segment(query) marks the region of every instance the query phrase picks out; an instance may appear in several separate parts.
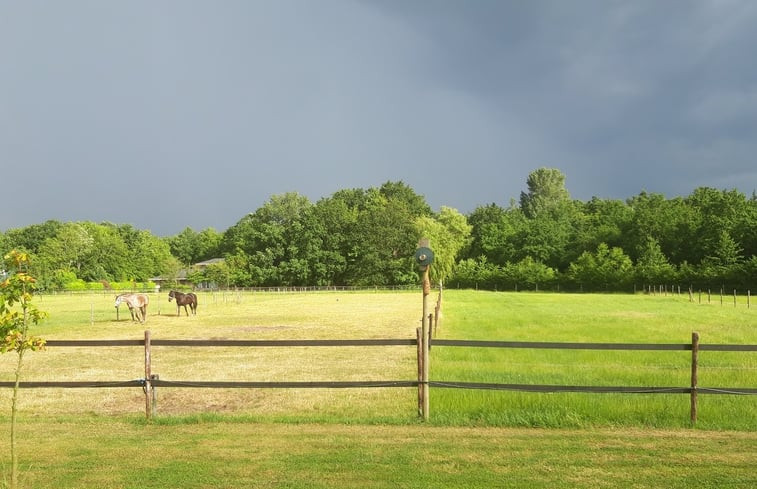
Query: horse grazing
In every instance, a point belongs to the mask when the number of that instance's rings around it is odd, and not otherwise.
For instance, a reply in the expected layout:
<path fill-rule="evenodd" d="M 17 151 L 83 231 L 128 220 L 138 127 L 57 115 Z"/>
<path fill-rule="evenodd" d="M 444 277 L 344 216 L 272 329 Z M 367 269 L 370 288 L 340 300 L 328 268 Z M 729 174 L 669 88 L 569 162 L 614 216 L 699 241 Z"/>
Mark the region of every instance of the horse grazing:
<path fill-rule="evenodd" d="M 147 309 L 149 302 L 149 297 L 145 294 L 127 293 L 129 294 L 121 294 L 116 296 L 115 303 L 115 307 L 118 308 L 122 302 L 126 302 L 132 317 L 132 321 L 139 321 L 140 323 L 144 323 L 146 319 Z"/>
<path fill-rule="evenodd" d="M 174 299 L 176 300 L 177 310 L 177 316 L 180 316 L 180 309 L 183 305 L 187 316 L 189 316 L 187 309 L 187 305 L 189 305 L 193 315 L 196 315 L 197 303 L 197 296 L 193 293 L 189 293 L 185 294 L 181 292 L 177 291 L 171 290 L 168 297 L 169 303 Z"/>

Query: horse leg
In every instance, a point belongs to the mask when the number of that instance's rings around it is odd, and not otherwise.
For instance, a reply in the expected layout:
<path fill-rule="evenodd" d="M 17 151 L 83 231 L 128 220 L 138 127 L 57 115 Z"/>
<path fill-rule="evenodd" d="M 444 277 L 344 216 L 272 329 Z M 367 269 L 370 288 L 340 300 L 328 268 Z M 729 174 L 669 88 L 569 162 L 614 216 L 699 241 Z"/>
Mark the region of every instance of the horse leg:
<path fill-rule="evenodd" d="M 142 323 L 146 322 L 147 306 L 145 305 L 140 308 L 142 315 Z"/>

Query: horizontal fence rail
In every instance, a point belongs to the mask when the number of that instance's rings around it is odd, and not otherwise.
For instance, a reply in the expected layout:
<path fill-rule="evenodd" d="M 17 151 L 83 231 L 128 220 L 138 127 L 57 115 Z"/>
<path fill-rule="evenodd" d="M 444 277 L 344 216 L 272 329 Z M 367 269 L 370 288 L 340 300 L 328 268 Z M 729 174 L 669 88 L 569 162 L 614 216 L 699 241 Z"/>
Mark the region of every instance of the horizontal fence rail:
<path fill-rule="evenodd" d="M 329 346 L 337 347 L 348 346 L 409 346 L 418 344 L 416 339 L 355 339 L 339 340 L 335 339 L 319 340 L 195 340 L 172 340 L 150 339 L 151 346 L 217 347 L 305 347 L 314 346 L 318 347 Z M 46 342 L 46 347 L 79 347 L 102 346 L 145 346 L 145 340 L 50 340 Z"/>
<path fill-rule="evenodd" d="M 429 347 L 505 348 L 524 349 L 675 351 L 692 351 L 692 386 L 686 387 L 575 386 L 570 385 L 509 384 L 444 381 L 430 380 L 422 383 L 420 374 L 418 380 L 344 381 L 294 381 L 286 382 L 165 380 L 151 374 L 151 347 L 365 347 L 388 346 L 417 346 L 419 352 L 418 357 L 419 373 L 422 360 L 420 344 L 424 339 L 420 332 L 416 338 L 394 339 L 259 340 L 203 340 L 151 339 L 150 332 L 146 330 L 144 339 L 100 340 L 50 340 L 46 342 L 46 347 L 143 347 L 145 351 L 145 377 L 140 379 L 111 381 L 26 381 L 18 383 L 20 388 L 129 388 L 140 387 L 145 390 L 148 419 L 154 411 L 154 389 L 158 387 L 189 388 L 231 388 L 254 389 L 276 388 L 295 389 L 402 388 L 427 386 L 436 388 L 534 392 L 539 393 L 553 393 L 557 392 L 578 393 L 665 394 L 689 394 L 692 398 L 692 421 L 696 421 L 696 394 L 757 395 L 757 388 L 713 387 L 699 387 L 697 381 L 697 355 L 699 351 L 740 352 L 757 352 L 757 345 L 715 344 L 699 344 L 697 332 L 692 335 L 692 343 L 676 344 L 540 342 L 463 340 L 441 339 L 429 339 Z M 0 387 L 13 387 L 15 382 L 0 382 Z"/>
<path fill-rule="evenodd" d="M 690 387 L 634 387 L 612 386 L 579 386 L 557 385 L 513 384 L 480 383 L 466 382 L 440 382 L 432 381 L 428 384 L 433 387 L 487 390 L 501 390 L 550 393 L 560 392 L 595 393 L 655 394 L 689 394 L 694 390 L 700 393 L 746 395 L 752 395 L 757 394 L 757 388 L 706 388 L 698 387 L 694 389 Z"/>
<path fill-rule="evenodd" d="M 692 351 L 692 344 L 644 344 L 622 343 L 582 343 L 548 342 L 522 342 L 500 341 L 454 340 L 432 339 L 430 345 L 446 346 L 469 347 L 513 348 L 538 349 L 560 349 L 583 350 L 636 350 L 643 351 L 647 350 L 672 351 Z M 757 345 L 702 344 L 701 344 L 698 350 L 721 351 L 757 351 Z"/>

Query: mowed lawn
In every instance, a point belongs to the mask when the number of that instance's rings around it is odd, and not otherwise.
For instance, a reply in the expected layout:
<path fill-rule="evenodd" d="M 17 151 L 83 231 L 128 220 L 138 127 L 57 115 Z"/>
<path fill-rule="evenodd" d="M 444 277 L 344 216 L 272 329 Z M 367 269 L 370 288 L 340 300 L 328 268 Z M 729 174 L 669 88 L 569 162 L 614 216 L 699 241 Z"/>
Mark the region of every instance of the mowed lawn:
<path fill-rule="evenodd" d="M 158 417 L 151 423 L 144 421 L 144 396 L 139 388 L 107 389 L 33 389 L 21 391 L 20 453 L 23 487 L 45 488 L 396 487 L 718 487 L 747 488 L 756 485 L 757 427 L 754 396 L 700 396 L 702 420 L 694 429 L 688 425 L 688 395 L 564 395 L 432 389 L 430 422 L 418 421 L 416 389 L 158 389 Z M 141 339 L 147 327 L 155 339 L 308 339 L 413 338 L 421 316 L 421 292 L 325 292 L 317 293 L 201 293 L 197 317 L 179 317 L 164 295 L 153 295 L 146 325 L 132 324 L 124 307 L 117 320 L 112 295 L 42 296 L 36 302 L 52 316 L 35 332 L 49 339 Z M 702 334 L 702 343 L 757 343 L 757 311 L 753 308 L 688 303 L 688 297 L 617 296 L 519 293 L 514 294 L 446 290 L 443 317 L 437 337 L 531 341 L 686 343 L 694 329 Z M 415 347 L 189 348 L 154 347 L 153 371 L 170 380 L 413 380 L 416 374 Z M 432 349 L 431 379 L 443 380 L 542 383 L 686 385 L 690 352 L 596 352 L 502 351 L 441 347 Z M 93 349 L 62 347 L 28 355 L 23 380 L 129 380 L 144 376 L 143 351 L 138 346 Z M 755 352 L 702 358 L 701 382 L 755 388 Z M 7 354 L 0 358 L 1 380 L 10 380 L 13 358 Z M 0 456 L 8 453 L 6 437 L 0 439 Z M 8 390 L 0 400 L 9 407 Z M 0 418 L 7 426 L 9 408 Z"/>

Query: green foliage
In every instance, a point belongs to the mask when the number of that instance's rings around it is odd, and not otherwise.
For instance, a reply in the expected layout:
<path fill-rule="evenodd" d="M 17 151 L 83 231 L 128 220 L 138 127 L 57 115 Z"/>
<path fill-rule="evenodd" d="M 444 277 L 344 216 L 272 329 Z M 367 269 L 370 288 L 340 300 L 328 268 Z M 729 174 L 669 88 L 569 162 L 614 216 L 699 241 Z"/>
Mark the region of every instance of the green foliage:
<path fill-rule="evenodd" d="M 36 325 L 46 317 L 46 313 L 38 309 L 32 302 L 32 298 L 35 288 L 35 279 L 28 273 L 29 257 L 27 253 L 14 250 L 4 256 L 4 269 L 7 276 L 0 284 L 0 353 L 12 351 L 17 354 L 17 361 L 15 369 L 15 380 L 11 404 L 10 443 L 11 467 L 10 487 L 14 489 L 18 487 L 19 466 L 16 442 L 17 412 L 20 378 L 25 352 L 30 351 L 36 351 L 44 349 L 45 343 L 43 339 L 29 334 L 29 325 Z"/>
<path fill-rule="evenodd" d="M 188 267 L 195 263 L 213 258 L 218 257 L 220 247 L 223 235 L 212 228 L 207 228 L 198 233 L 188 227 L 178 234 L 165 240 L 169 245 L 171 254 L 178 259 L 184 267 Z"/>
<path fill-rule="evenodd" d="M 528 193 L 521 192 L 520 199 L 521 208 L 523 212 L 527 217 L 532 219 L 547 214 L 560 214 L 564 206 L 569 205 L 570 197 L 565 185 L 565 176 L 560 170 L 552 168 L 540 168 L 530 173 L 527 179 Z"/>
<path fill-rule="evenodd" d="M 417 232 L 419 238 L 428 238 L 435 256 L 433 265 L 430 270 L 431 280 L 442 284 L 452 272 L 461 250 L 468 244 L 471 228 L 466 218 L 455 209 L 442 207 L 438 216 L 433 217 L 427 216 L 418 217 L 416 221 Z"/>
<path fill-rule="evenodd" d="M 314 203 L 295 192 L 272 196 L 263 206 L 245 216 L 221 234 L 210 228 L 197 232 L 188 227 L 174 237 L 160 238 L 127 224 L 49 221 L 0 234 L 0 252 L 22 249 L 34 257 L 32 269 L 41 290 L 87 290 L 85 283 L 135 280 L 142 282 L 156 276 L 174 282 L 192 263 L 212 258 L 226 258 L 225 264 L 210 281 L 205 272 L 192 275 L 195 280 L 233 286 L 320 285 L 406 285 L 418 283 L 417 269 L 412 258 L 420 235 L 430 237 L 438 261 L 431 270 L 434 281 L 449 280 L 485 287 L 534 286 L 538 284 L 559 284 L 564 288 L 631 291 L 635 280 L 638 286 L 676 281 L 685 287 L 755 289 L 755 277 L 748 264 L 757 254 L 757 197 L 748 198 L 738 191 L 698 187 L 688 196 L 669 199 L 660 194 L 643 192 L 624 201 L 594 198 L 586 202 L 571 200 L 565 185 L 566 177 L 556 168 L 540 168 L 530 173 L 518 203 L 512 199 L 508 208 L 492 204 L 478 207 L 466 217 L 444 206 L 434 214 L 424 198 L 403 182 L 386 182 L 379 187 L 343 189 Z M 618 248 L 633 264 L 627 276 L 605 272 L 589 274 L 590 258 L 604 242 L 609 252 Z M 535 263 L 545 269 L 528 271 Z"/>
<path fill-rule="evenodd" d="M 4 353 L 8 351 L 15 351 L 20 354 L 27 350 L 37 350 L 43 348 L 44 340 L 28 335 L 28 326 L 38 324 L 47 315 L 32 304 L 32 296 L 35 289 L 35 280 L 28 272 L 29 254 L 13 250 L 4 257 L 5 270 L 8 275 L 0 284 L 0 337 L 4 338 L 0 344 L 0 350 Z"/>
<path fill-rule="evenodd" d="M 667 284 L 676 279 L 676 271 L 662 252 L 657 240 L 651 237 L 648 237 L 646 244 L 638 253 L 638 257 L 635 269 L 636 278 L 643 284 Z"/>
<path fill-rule="evenodd" d="M 629 257 L 625 255 L 622 249 L 617 247 L 610 248 L 604 243 L 600 243 L 595 253 L 585 252 L 574 262 L 569 266 L 568 275 L 573 282 L 580 285 L 586 290 L 600 290 L 610 288 L 611 284 L 615 286 L 628 284 L 632 278 L 633 265 Z"/>

